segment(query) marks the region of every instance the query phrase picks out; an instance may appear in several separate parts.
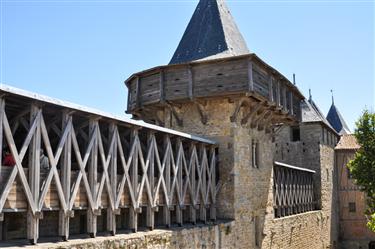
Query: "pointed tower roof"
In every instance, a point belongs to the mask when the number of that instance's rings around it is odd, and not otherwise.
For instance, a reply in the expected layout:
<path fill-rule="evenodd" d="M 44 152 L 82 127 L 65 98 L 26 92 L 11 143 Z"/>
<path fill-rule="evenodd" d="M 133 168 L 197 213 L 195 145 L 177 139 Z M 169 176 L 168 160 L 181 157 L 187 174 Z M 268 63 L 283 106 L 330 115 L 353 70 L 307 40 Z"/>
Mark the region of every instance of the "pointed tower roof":
<path fill-rule="evenodd" d="M 246 43 L 243 38 L 232 17 L 228 8 L 223 0 L 200 0 L 200 1 L 191 19 L 179 44 L 169 64 L 176 64 L 199 60 L 214 59 L 240 55 L 247 54 L 249 53 Z"/>
<path fill-rule="evenodd" d="M 332 104 L 329 111 L 327 115 L 327 119 L 331 125 L 340 135 L 348 134 L 352 133 L 351 132 L 347 125 L 345 121 L 332 100 Z"/>
<path fill-rule="evenodd" d="M 302 122 L 310 123 L 315 122 L 319 122 L 323 123 L 332 130 L 336 130 L 331 126 L 329 122 L 319 108 L 312 99 L 311 90 L 309 90 L 309 98 L 307 101 L 306 99 L 301 102 L 302 120 Z"/>

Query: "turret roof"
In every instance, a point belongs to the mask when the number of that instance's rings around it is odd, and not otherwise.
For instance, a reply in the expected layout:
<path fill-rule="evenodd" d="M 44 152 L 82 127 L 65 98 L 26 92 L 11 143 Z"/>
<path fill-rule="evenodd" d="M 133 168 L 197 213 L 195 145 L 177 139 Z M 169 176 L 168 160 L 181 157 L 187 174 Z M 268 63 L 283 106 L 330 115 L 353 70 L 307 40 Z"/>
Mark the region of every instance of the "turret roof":
<path fill-rule="evenodd" d="M 169 64 L 179 64 L 199 60 L 214 59 L 241 55 L 250 53 L 248 49 L 245 41 L 235 23 L 228 8 L 223 0 L 200 0 L 200 1 L 191 19 L 179 44 Z"/>

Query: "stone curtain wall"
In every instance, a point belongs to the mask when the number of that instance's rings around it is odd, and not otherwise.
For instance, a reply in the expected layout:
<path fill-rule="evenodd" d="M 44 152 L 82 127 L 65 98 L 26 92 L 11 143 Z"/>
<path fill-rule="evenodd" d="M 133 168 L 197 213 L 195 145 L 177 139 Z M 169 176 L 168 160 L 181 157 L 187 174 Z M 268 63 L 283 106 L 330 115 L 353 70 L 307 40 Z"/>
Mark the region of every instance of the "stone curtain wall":
<path fill-rule="evenodd" d="M 299 248 L 329 248 L 333 243 L 330 238 L 331 222 L 331 197 L 329 193 L 332 183 L 332 177 L 326 177 L 327 168 L 330 173 L 333 169 L 333 148 L 325 148 L 320 142 L 321 130 L 320 125 L 302 126 L 301 131 L 301 141 L 297 144 L 290 144 L 289 128 L 279 134 L 274 144 L 272 142 L 272 134 L 252 128 L 250 124 L 241 124 L 242 111 L 240 111 L 238 121 L 232 123 L 230 119 L 236 108 L 235 103 L 225 98 L 220 99 L 211 99 L 206 101 L 205 110 L 208 116 L 206 125 L 201 122 L 201 116 L 194 104 L 185 104 L 176 109 L 179 116 L 183 121 L 183 126 L 179 126 L 171 111 L 166 108 L 163 117 L 167 127 L 211 138 L 219 142 L 219 173 L 220 177 L 217 204 L 217 212 L 218 218 L 232 218 L 235 222 L 231 229 L 236 238 L 228 237 L 228 242 L 234 248 L 283 248 L 288 249 Z M 316 170 L 315 180 L 318 198 L 323 195 L 323 210 L 290 216 L 280 219 L 274 219 L 273 202 L 273 178 L 272 173 L 273 161 L 280 159 L 281 153 L 277 148 L 276 143 L 284 149 L 284 159 L 280 161 L 297 166 Z M 252 168 L 251 140 L 259 141 L 259 168 Z M 319 187 L 321 180 L 324 181 L 321 192 Z M 324 164 L 321 168 L 320 161 Z"/>

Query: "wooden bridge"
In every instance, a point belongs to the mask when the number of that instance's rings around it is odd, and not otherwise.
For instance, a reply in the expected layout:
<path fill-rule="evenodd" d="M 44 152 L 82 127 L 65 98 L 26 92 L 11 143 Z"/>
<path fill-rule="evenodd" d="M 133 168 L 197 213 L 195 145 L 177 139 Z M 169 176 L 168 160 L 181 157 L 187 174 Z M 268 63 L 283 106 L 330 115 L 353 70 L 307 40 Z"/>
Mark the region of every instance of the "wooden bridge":
<path fill-rule="evenodd" d="M 39 237 L 39 222 L 50 212 L 55 212 L 58 216 L 58 234 L 65 240 L 69 239 L 70 223 L 77 211 L 85 212 L 87 225 L 86 232 L 92 236 L 96 236 L 99 216 L 106 214 L 106 230 L 114 235 L 119 225 L 119 216 L 125 216 L 127 227 L 136 232 L 141 223 L 152 230 L 156 223 L 169 226 L 173 223 L 181 224 L 188 222 L 205 221 L 216 218 L 215 211 L 216 179 L 216 147 L 213 141 L 133 120 L 120 118 L 90 109 L 5 86 L 0 87 L 0 133 L 1 153 L 9 150 L 16 164 L 0 167 L 0 221 L 12 213 L 25 212 L 27 237 L 32 243 L 36 243 Z M 48 158 L 49 169 L 41 168 L 40 158 L 42 150 Z"/>

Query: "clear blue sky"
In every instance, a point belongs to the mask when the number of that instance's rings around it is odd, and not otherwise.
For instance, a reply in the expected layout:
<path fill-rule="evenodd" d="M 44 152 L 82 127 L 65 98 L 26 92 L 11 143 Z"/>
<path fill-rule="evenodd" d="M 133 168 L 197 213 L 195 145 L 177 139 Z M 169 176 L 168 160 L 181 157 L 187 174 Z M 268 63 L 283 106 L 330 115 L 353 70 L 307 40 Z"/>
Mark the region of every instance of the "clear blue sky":
<path fill-rule="evenodd" d="M 1 0 L 1 82 L 13 86 L 99 109 L 119 115 L 125 115 L 127 90 L 122 82 L 133 73 L 151 67 L 168 63 L 185 29 L 198 1 L 159 1 L 155 0 L 139 1 L 117 0 L 113 1 L 29 0 Z M 323 112 L 327 113 L 331 103 L 330 89 L 334 89 L 335 102 L 351 129 L 364 107 L 374 108 L 374 0 L 334 1 L 329 0 L 273 1 L 233 0 L 227 2 L 237 23 L 247 42 L 249 49 L 290 79 L 296 73 L 297 85 L 308 98 L 308 88 L 312 89 L 313 98 Z"/>

